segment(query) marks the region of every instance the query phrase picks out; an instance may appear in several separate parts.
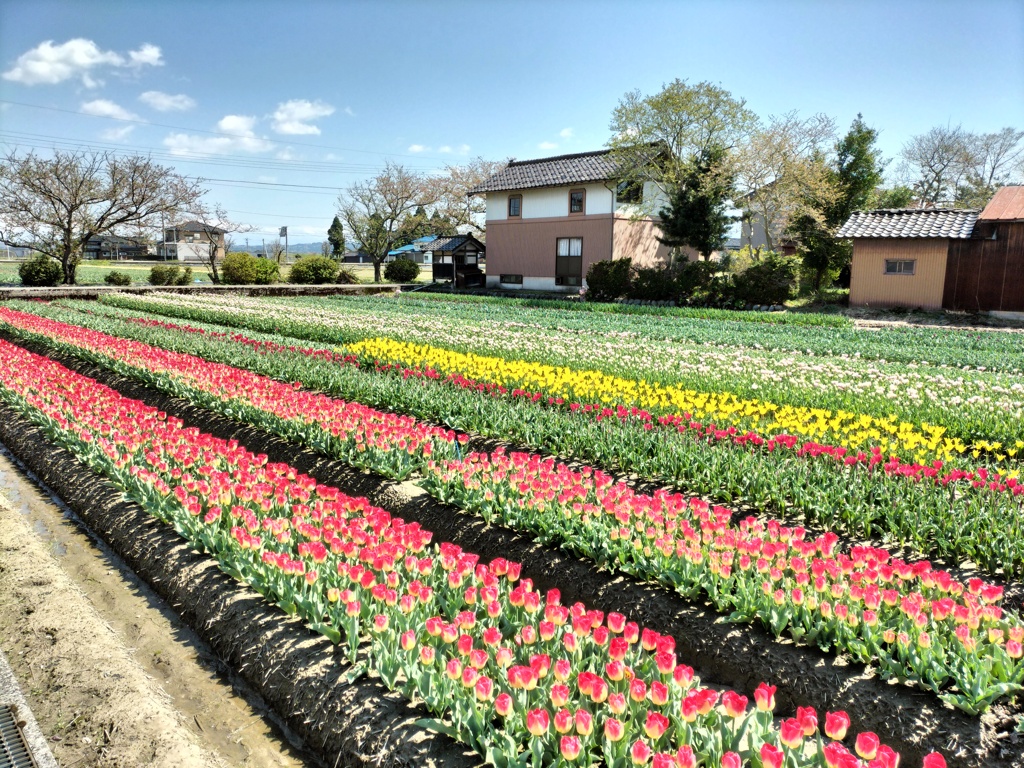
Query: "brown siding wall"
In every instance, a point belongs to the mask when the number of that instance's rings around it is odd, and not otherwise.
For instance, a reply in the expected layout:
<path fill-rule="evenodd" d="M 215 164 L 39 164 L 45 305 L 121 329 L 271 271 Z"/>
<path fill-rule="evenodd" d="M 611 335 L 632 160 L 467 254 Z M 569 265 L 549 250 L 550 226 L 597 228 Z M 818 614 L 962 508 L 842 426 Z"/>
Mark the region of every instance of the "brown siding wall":
<path fill-rule="evenodd" d="M 851 271 L 850 306 L 898 306 L 936 309 L 942 307 L 949 241 L 945 238 L 857 238 L 854 243 Z M 915 275 L 886 275 L 884 271 L 886 259 L 916 260 Z"/>
<path fill-rule="evenodd" d="M 492 220 L 487 223 L 486 268 L 489 277 L 504 274 L 521 274 L 525 277 L 555 277 L 556 239 L 564 237 L 582 237 L 582 270 L 584 278 L 592 262 L 610 259 L 612 251 L 612 233 L 613 219 L 611 214 L 549 218 L 548 219 Z"/>
<path fill-rule="evenodd" d="M 631 258 L 633 266 L 639 268 L 652 268 L 667 266 L 670 248 L 658 242 L 657 237 L 660 231 L 654 220 L 644 219 L 635 221 L 627 218 L 617 217 L 614 222 L 613 249 L 613 259 Z"/>
<path fill-rule="evenodd" d="M 949 309 L 972 311 L 1001 311 L 1024 312 L 1024 222 L 992 223 L 979 221 L 975 228 L 975 239 L 950 241 L 942 307 Z"/>

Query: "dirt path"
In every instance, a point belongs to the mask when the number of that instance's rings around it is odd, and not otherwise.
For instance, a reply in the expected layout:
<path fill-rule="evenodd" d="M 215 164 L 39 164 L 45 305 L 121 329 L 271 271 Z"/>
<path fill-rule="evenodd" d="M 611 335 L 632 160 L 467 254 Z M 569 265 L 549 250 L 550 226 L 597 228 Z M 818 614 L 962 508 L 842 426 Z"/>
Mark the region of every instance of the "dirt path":
<path fill-rule="evenodd" d="M 0 455 L 0 647 L 7 657 L 60 766 L 159 766 L 169 768 L 212 768 L 216 766 L 268 766 L 289 768 L 307 765 L 260 712 L 238 694 L 210 650 L 167 607 L 163 601 L 125 569 L 123 563 L 88 536 L 4 455 Z"/>

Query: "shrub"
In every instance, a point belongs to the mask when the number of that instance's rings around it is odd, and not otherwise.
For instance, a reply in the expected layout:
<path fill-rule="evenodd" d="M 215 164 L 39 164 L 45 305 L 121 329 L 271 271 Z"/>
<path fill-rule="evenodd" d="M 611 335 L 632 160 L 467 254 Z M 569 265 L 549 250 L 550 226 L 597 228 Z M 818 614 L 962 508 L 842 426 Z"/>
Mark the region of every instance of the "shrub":
<path fill-rule="evenodd" d="M 351 268 L 342 266 L 339 270 L 335 280 L 336 284 L 355 284 L 360 282 L 359 279 L 355 273 Z"/>
<path fill-rule="evenodd" d="M 746 304 L 781 304 L 790 299 L 793 294 L 799 268 L 799 259 L 774 253 L 770 253 L 733 278 L 733 293 L 736 300 Z"/>
<path fill-rule="evenodd" d="M 104 281 L 107 285 L 116 286 L 127 286 L 131 284 L 132 280 L 130 275 L 124 272 L 115 270 L 110 272 L 104 277 Z"/>
<path fill-rule="evenodd" d="M 586 279 L 588 300 L 601 301 L 612 301 L 629 293 L 632 284 L 631 273 L 631 258 L 605 260 L 594 262 L 587 271 Z"/>
<path fill-rule="evenodd" d="M 301 258 L 292 265 L 288 278 L 289 282 L 295 284 L 327 284 L 335 282 L 339 269 L 337 262 L 327 257 L 314 255 Z"/>
<path fill-rule="evenodd" d="M 32 287 L 55 286 L 59 284 L 63 276 L 61 264 L 45 255 L 40 254 L 24 262 L 19 266 L 19 274 L 23 286 Z"/>
<path fill-rule="evenodd" d="M 148 280 L 151 285 L 178 286 L 189 285 L 192 281 L 192 269 L 189 265 L 182 269 L 177 265 L 157 265 L 151 268 Z"/>
<path fill-rule="evenodd" d="M 629 294 L 631 298 L 646 301 L 657 301 L 674 300 L 677 295 L 677 290 L 674 271 L 662 268 L 648 268 L 636 270 L 631 289 Z"/>
<path fill-rule="evenodd" d="M 384 277 L 386 281 L 394 283 L 408 283 L 414 281 L 418 276 L 420 272 L 420 268 L 418 264 L 408 259 L 400 258 L 385 265 L 384 273 Z"/>
<path fill-rule="evenodd" d="M 239 285 L 256 283 L 257 277 L 258 263 L 259 259 L 251 254 L 243 252 L 233 252 L 227 254 L 222 261 L 220 276 L 221 283 Z"/>
<path fill-rule="evenodd" d="M 259 285 L 268 285 L 280 280 L 280 265 L 274 260 L 263 258 L 255 258 L 255 276 L 253 282 Z"/>
<path fill-rule="evenodd" d="M 709 261 L 687 261 L 677 269 L 675 277 L 675 284 L 677 296 L 685 300 L 691 299 L 695 295 L 710 289 L 715 282 L 722 265 Z"/>

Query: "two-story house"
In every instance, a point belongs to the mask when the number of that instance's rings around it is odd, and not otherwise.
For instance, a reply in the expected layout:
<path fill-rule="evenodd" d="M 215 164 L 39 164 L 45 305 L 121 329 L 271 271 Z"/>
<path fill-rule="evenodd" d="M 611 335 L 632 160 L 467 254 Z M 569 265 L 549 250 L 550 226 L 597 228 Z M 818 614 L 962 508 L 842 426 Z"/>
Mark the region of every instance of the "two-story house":
<path fill-rule="evenodd" d="M 212 249 L 216 249 L 215 256 L 224 256 L 226 230 L 197 221 L 189 221 L 182 224 L 165 228 L 163 242 L 158 245 L 158 258 L 166 260 L 174 260 L 194 262 L 208 261 Z"/>
<path fill-rule="evenodd" d="M 622 175 L 609 149 L 584 153 L 510 162 L 506 168 L 471 190 L 470 194 L 486 194 L 486 282 L 489 287 L 576 291 L 581 288 L 590 265 L 597 261 L 629 257 L 638 268 L 666 265 L 670 248 L 658 242 L 657 219 L 639 214 L 639 210 L 659 210 L 665 203 L 652 196 L 661 194 L 654 183 L 627 185 L 616 182 Z"/>

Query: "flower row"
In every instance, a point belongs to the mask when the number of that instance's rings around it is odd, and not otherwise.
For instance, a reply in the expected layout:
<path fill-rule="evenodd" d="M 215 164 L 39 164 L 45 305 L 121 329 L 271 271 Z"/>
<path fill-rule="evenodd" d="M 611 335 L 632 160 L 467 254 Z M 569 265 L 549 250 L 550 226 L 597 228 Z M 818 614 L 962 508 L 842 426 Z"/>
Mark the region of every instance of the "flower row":
<path fill-rule="evenodd" d="M 603 614 L 579 604 L 563 607 L 557 589 L 540 596 L 515 564 L 500 559 L 483 566 L 478 557 L 451 544 L 431 545 L 431 533 L 279 464 L 274 464 L 233 442 L 214 438 L 46 359 L 0 340 L 0 396 L 190 540 L 216 557 L 224 568 L 334 640 L 347 642 L 351 656 L 369 635 L 368 662 L 387 684 L 421 700 L 450 721 L 437 727 L 452 730 L 497 766 L 550 764 L 556 761 L 614 765 L 628 756 L 633 763 L 666 766 L 835 766 L 895 768 L 900 757 L 870 733 L 848 734 L 850 719 L 842 712 L 819 714 L 807 707 L 777 724 L 772 716 L 774 688 L 762 683 L 752 705 L 746 696 L 702 687 L 690 668 L 677 662 L 672 638 L 642 629 L 619 614 Z M 946 764 L 936 752 L 925 759 L 927 768 Z"/>
<path fill-rule="evenodd" d="M 490 455 L 474 454 L 462 460 L 432 460 L 422 466 L 425 487 L 441 500 L 564 543 L 592 559 L 672 586 L 687 595 L 710 597 L 718 609 L 737 620 L 762 622 L 778 635 L 785 632 L 799 641 L 838 648 L 879 667 L 883 674 L 911 680 L 938 692 L 953 681 L 960 690 L 943 692 L 944 699 L 972 713 L 985 708 L 996 698 L 1018 691 L 1024 678 L 1020 644 L 1024 633 L 1016 616 L 1004 616 L 997 605 L 1002 591 L 977 579 L 966 586 L 924 563 L 908 565 L 875 548 L 856 548 L 848 555 L 835 552 L 836 536 L 829 535 L 807 542 L 803 530 L 750 520 L 732 527 L 729 512 L 677 494 L 640 495 L 599 471 L 579 473 L 535 455 L 498 452 Z M 261 377 L 236 369 L 229 377 L 236 383 L 227 396 L 217 395 L 219 383 L 229 376 L 224 368 L 180 354 L 172 358 L 140 342 L 125 342 L 122 348 L 114 337 L 42 320 L 52 338 L 73 339 L 106 356 L 131 360 L 135 371 L 150 364 L 221 403 L 237 408 L 230 394 L 239 388 L 259 392 L 266 386 Z M 300 436 L 291 422 L 264 423 L 276 431 L 318 445 L 321 428 L 300 414 L 304 427 Z"/>
<path fill-rule="evenodd" d="M 231 364 L 388 410 L 397 410 L 451 426 L 599 464 L 614 466 L 728 503 L 743 501 L 767 512 L 800 513 L 807 524 L 914 546 L 925 553 L 973 560 L 988 569 L 1016 573 L 1024 569 L 1024 537 L 1016 534 L 1021 514 L 1021 486 L 1015 478 L 991 475 L 983 467 L 971 472 L 884 462 L 878 454 L 850 457 L 841 449 L 779 437 L 768 440 L 668 417 L 657 420 L 647 412 L 574 403 L 550 404 L 537 393 L 514 392 L 504 395 L 495 388 L 471 380 L 402 368 L 381 375 L 381 366 L 358 366 L 330 348 L 294 347 L 269 338 L 252 339 L 233 332 L 228 337 L 211 325 L 206 335 L 139 326 L 137 315 L 102 307 L 96 311 L 117 315 L 101 317 L 51 306 L 24 305 L 32 312 Z M 40 328 L 41 334 L 60 335 L 51 329 Z M 26 316 L 13 319 L 25 326 Z"/>

